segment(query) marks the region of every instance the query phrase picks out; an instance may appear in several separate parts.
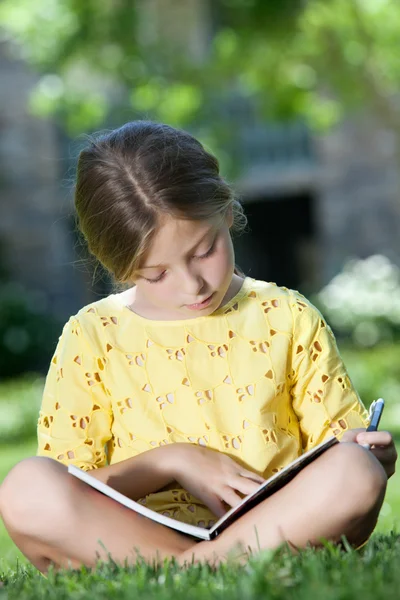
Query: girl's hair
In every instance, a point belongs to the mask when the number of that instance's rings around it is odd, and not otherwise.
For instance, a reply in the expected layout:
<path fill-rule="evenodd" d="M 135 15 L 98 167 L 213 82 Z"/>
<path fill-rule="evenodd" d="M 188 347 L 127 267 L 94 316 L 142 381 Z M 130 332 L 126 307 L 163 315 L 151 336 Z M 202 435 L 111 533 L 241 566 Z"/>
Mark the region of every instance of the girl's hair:
<path fill-rule="evenodd" d="M 164 217 L 171 216 L 182 219 L 204 220 L 220 215 L 222 221 L 231 206 L 234 220 L 231 231 L 236 234 L 244 229 L 247 221 L 241 206 L 232 189 L 220 175 L 218 160 L 204 149 L 201 143 L 188 133 L 163 124 L 147 121 L 132 121 L 117 129 L 89 139 L 89 146 L 79 153 L 75 194 L 75 204 L 78 217 L 78 225 L 87 242 L 89 252 L 95 256 L 119 283 L 127 283 L 137 271 Z"/>

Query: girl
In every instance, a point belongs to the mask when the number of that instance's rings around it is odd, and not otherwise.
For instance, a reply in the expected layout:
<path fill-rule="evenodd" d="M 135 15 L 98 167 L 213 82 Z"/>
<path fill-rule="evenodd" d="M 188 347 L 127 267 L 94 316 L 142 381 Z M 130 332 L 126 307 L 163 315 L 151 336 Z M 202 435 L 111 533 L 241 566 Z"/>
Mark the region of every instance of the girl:
<path fill-rule="evenodd" d="M 43 573 L 49 568 L 91 566 L 111 555 L 116 562 L 137 561 L 137 554 L 150 561 L 173 557 L 181 564 L 205 560 L 215 565 L 237 552 L 276 547 L 285 542 L 296 548 L 320 544 L 323 538 L 339 543 L 343 534 L 356 548 L 368 539 L 375 526 L 384 497 L 387 479 L 393 474 L 396 455 L 391 435 L 386 432 L 365 433 L 367 414 L 344 368 L 332 332 L 316 308 L 299 292 L 245 276 L 235 268 L 231 236 L 245 225 L 245 216 L 231 189 L 219 174 L 219 163 L 191 135 L 159 123 L 135 121 L 93 140 L 79 156 L 75 200 L 79 223 L 90 251 L 126 289 L 82 308 L 64 327 L 48 372 L 38 424 L 38 456 L 21 461 L 9 472 L 0 489 L 0 512 L 10 535 L 27 558 Z M 67 473 L 68 463 L 92 471 L 94 476 L 156 511 L 205 528 L 281 468 L 332 434 L 342 439 L 282 489 L 250 511 L 213 541 L 197 541 L 130 511 Z M 374 444 L 372 452 L 362 448 L 361 443 Z"/>

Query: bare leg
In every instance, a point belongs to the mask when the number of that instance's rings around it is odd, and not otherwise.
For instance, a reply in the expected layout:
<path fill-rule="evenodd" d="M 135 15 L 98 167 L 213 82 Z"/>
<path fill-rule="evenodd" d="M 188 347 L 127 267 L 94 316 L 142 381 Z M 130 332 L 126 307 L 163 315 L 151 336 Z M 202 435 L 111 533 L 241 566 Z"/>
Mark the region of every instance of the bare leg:
<path fill-rule="evenodd" d="M 212 542 L 202 542 L 184 552 L 179 558 L 180 564 L 193 561 L 197 562 L 217 555 L 217 562 L 225 561 L 229 553 L 242 562 L 247 559 L 248 552 L 257 553 L 259 549 L 275 548 L 286 542 L 293 548 L 302 548 L 308 545 L 319 546 L 322 539 L 339 543 L 343 534 L 355 548 L 367 540 L 375 527 L 384 498 L 387 480 L 384 470 L 372 453 L 355 444 L 341 443 L 326 452 L 282 489 L 258 505 L 233 524 Z"/>
<path fill-rule="evenodd" d="M 60 567 L 94 566 L 98 559 L 107 560 L 109 552 L 114 561 L 122 564 L 136 562 L 138 552 L 148 562 L 158 561 L 175 556 L 181 565 L 206 560 L 215 566 L 224 560 L 233 552 L 237 555 L 245 549 L 255 553 L 260 549 L 277 547 L 286 541 L 297 547 L 305 547 L 308 543 L 317 546 L 322 538 L 337 542 L 344 534 L 354 546 L 364 541 L 374 529 L 386 489 L 386 476 L 381 466 L 372 454 L 355 444 L 341 444 L 331 449 L 309 466 L 284 488 L 244 515 L 214 541 L 195 543 L 188 537 L 145 518 L 122 506 L 69 475 L 65 467 L 52 459 L 36 457 L 21 461 L 7 476 L 0 489 L 0 512 L 11 537 L 28 559 L 42 572 L 46 572 L 50 564 Z M 97 542 L 100 538 L 106 550 Z"/>
<path fill-rule="evenodd" d="M 0 489 L 0 512 L 9 534 L 24 555 L 42 572 L 46 572 L 52 562 L 56 567 L 77 568 L 81 565 L 94 566 L 99 559 L 108 561 L 108 552 L 117 563 L 135 563 L 139 553 L 147 561 L 151 562 L 178 555 L 193 545 L 192 538 L 154 522 L 124 507 L 67 473 L 67 467 L 52 459 L 41 457 L 32 457 L 19 462 L 6 477 Z"/>

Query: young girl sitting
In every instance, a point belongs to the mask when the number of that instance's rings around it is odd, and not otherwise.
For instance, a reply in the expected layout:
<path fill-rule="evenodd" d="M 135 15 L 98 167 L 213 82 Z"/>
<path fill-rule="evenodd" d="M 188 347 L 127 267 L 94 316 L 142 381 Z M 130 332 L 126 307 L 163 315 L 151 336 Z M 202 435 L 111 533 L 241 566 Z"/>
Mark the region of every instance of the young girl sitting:
<path fill-rule="evenodd" d="M 365 433 L 368 417 L 340 358 L 332 331 L 316 308 L 299 292 L 244 276 L 235 267 L 231 235 L 244 226 L 245 218 L 232 190 L 220 175 L 218 162 L 191 135 L 162 124 L 138 120 L 93 140 L 78 159 L 75 203 L 80 225 L 90 250 L 118 282 L 126 284 L 126 289 L 85 306 L 65 324 L 49 369 L 38 424 L 39 456 L 23 460 L 9 472 L 0 489 L 0 511 L 8 533 L 27 558 L 43 573 L 49 568 L 92 566 L 110 555 L 117 563 L 136 562 L 139 553 L 148 562 L 173 557 L 182 565 L 203 560 L 215 565 L 240 552 L 253 552 L 287 543 L 292 547 L 318 546 L 324 538 L 340 544 L 343 534 L 355 548 L 367 541 L 376 524 L 388 479 L 394 472 L 396 452 L 389 432 Z M 192 538 L 143 517 L 98 492 L 67 473 L 67 464 L 74 464 L 155 511 L 198 526 L 208 527 L 261 483 L 304 452 L 334 434 L 343 442 L 331 448 L 280 490 L 247 513 L 214 540 L 195 542 Z M 372 451 L 362 447 L 363 443 L 373 444 Z"/>

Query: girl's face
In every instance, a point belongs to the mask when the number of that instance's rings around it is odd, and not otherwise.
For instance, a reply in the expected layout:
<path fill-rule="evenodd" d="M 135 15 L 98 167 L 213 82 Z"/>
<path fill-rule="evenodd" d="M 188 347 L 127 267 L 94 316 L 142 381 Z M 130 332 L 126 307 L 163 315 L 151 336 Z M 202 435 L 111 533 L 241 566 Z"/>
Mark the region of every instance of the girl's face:
<path fill-rule="evenodd" d="M 192 221 L 173 218 L 166 218 L 159 229 L 135 279 L 136 286 L 132 292 L 132 310 L 147 318 L 159 320 L 177 320 L 209 315 L 236 294 L 242 282 L 234 273 L 234 252 L 229 230 L 232 224 L 232 217 L 229 213 L 225 220 Z"/>

